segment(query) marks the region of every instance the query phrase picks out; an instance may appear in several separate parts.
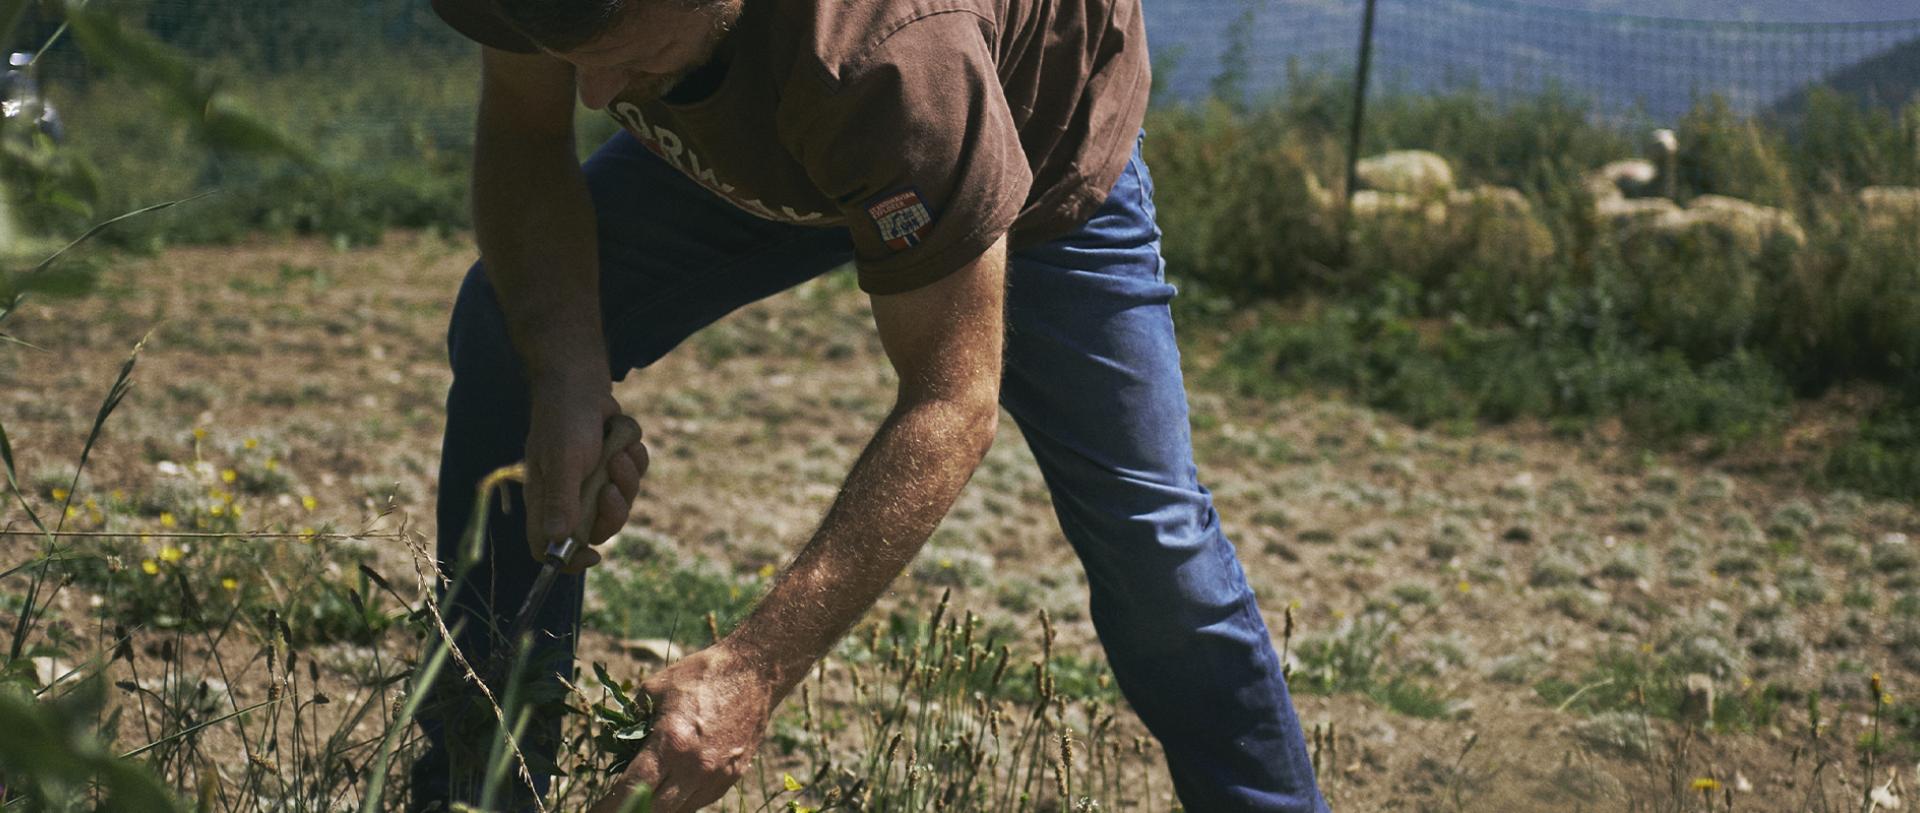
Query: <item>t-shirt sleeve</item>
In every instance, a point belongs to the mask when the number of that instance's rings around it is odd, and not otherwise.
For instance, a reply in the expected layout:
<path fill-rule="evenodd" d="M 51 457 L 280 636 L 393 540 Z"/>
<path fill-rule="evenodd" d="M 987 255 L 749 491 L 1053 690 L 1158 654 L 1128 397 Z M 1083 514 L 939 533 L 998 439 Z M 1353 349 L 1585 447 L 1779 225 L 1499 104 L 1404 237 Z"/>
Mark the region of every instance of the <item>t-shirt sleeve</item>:
<path fill-rule="evenodd" d="M 451 27 L 470 40 L 495 49 L 517 53 L 536 53 L 539 49 L 535 44 L 492 11 L 484 0 L 430 0 L 434 12 Z"/>
<path fill-rule="evenodd" d="M 789 146 L 819 189 L 839 204 L 851 231 L 859 288 L 870 294 L 902 293 L 933 283 L 975 259 L 1011 228 L 1031 187 L 1031 173 L 997 76 L 982 19 L 967 12 L 946 12 L 920 18 L 901 27 L 857 63 L 846 66 L 838 87 L 809 102 L 808 119 L 789 136 Z"/>

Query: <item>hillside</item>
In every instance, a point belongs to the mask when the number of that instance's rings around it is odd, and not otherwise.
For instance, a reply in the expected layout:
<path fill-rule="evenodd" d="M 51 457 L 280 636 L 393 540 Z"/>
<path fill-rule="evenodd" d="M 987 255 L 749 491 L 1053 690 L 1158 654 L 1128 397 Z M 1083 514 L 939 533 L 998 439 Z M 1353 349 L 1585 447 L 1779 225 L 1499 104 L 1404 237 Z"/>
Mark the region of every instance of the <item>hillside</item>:
<path fill-rule="evenodd" d="M 1855 69 L 1875 76 L 1885 69 L 1872 67 L 1891 50 L 1920 38 L 1920 12 L 1909 6 L 1902 20 L 1894 3 L 1860 3 L 1792 9 L 1786 3 L 1742 4 L 1742 13 L 1715 15 L 1690 3 L 1658 2 L 1557 3 L 1550 5 L 1492 0 L 1384 0 L 1379 5 L 1375 39 L 1377 88 L 1418 91 L 1473 84 L 1499 95 L 1530 95 L 1553 86 L 1591 99 L 1602 112 L 1613 116 L 1640 107 L 1658 122 L 1670 123 L 1689 109 L 1699 94 L 1720 93 L 1741 112 L 1758 112 L 1811 83 Z M 1236 38 L 1243 38 L 1247 88 L 1260 93 L 1283 86 L 1290 66 L 1347 74 L 1355 64 L 1363 3 L 1358 0 L 1165 0 L 1146 4 L 1149 39 L 1163 73 L 1160 79 L 1169 97 L 1191 99 L 1207 94 Z"/>

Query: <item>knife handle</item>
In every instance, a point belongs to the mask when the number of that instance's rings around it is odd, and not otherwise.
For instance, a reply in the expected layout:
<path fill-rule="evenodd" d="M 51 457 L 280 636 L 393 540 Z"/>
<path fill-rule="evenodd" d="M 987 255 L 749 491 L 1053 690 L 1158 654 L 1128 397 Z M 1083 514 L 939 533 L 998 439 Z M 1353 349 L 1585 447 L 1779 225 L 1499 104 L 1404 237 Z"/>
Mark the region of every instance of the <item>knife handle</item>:
<path fill-rule="evenodd" d="M 624 414 L 616 414 L 607 420 L 600 457 L 582 487 L 578 522 L 570 539 L 552 543 L 547 550 L 548 561 L 558 558 L 561 565 L 565 565 L 579 545 L 586 544 L 597 518 L 598 495 L 610 480 L 608 466 L 613 456 L 642 437 L 641 428 L 634 419 Z M 575 542 L 569 547 L 566 542 Z"/>

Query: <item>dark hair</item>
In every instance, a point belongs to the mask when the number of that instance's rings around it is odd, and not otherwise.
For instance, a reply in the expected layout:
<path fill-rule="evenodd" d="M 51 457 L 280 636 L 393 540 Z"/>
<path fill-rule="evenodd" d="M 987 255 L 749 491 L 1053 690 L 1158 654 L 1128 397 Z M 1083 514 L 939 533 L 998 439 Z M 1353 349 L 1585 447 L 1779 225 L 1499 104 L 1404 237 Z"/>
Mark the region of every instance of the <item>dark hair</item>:
<path fill-rule="evenodd" d="M 627 7 L 629 0 L 491 0 L 495 10 L 503 20 L 540 45 L 556 51 L 570 50 L 586 44 L 600 35 Z"/>

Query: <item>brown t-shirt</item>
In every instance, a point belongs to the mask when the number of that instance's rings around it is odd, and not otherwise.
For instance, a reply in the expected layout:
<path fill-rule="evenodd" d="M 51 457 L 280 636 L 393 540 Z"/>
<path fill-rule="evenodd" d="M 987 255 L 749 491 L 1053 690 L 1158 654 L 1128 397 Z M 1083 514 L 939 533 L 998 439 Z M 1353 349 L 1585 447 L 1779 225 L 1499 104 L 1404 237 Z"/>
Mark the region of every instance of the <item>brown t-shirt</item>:
<path fill-rule="evenodd" d="M 1144 115 L 1149 87 L 1149 65 L 1139 0 L 746 0 L 724 73 L 710 93 L 687 104 L 617 98 L 606 109 L 627 131 L 686 175 L 750 213 L 776 221 L 851 229 L 860 288 L 872 294 L 900 293 L 937 281 L 976 257 L 1005 233 L 1016 250 L 1071 231 L 1092 214 L 1123 170 Z M 501 50 L 533 52 L 533 44 L 491 13 L 485 0 L 431 0 L 441 17 L 471 39 Z"/>

